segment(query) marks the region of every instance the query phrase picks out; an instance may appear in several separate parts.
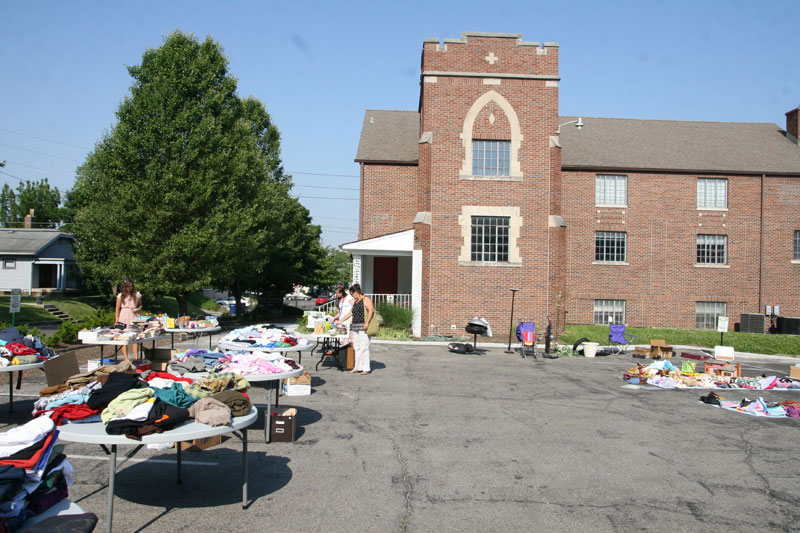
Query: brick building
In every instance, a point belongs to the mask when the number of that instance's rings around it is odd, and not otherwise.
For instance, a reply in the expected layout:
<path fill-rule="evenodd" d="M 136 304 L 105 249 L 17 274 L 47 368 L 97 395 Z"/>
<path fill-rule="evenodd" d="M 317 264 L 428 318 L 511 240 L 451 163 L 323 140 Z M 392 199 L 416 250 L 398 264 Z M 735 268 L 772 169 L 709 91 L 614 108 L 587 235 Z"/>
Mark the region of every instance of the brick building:
<path fill-rule="evenodd" d="M 419 111 L 366 110 L 356 159 L 362 171 L 358 241 L 341 246 L 353 255 L 353 277 L 374 299 L 408 303 L 415 309 L 414 334 L 420 336 L 458 331 L 474 316 L 485 317 L 502 338 L 508 333 L 512 288 L 517 288 L 514 318 L 545 324 L 548 316 L 559 329 L 565 323 L 606 323 L 611 319 L 634 326 L 713 327 L 717 316 L 730 316 L 735 323 L 741 313 L 764 312 L 764 305 L 780 305 L 782 315 L 800 316 L 800 152 L 798 145 L 798 108 L 787 113 L 786 130 L 769 123 L 729 123 L 565 117 L 558 114 L 558 44 L 526 42 L 517 34 L 464 33 L 461 39 L 427 39 L 423 42 Z"/>

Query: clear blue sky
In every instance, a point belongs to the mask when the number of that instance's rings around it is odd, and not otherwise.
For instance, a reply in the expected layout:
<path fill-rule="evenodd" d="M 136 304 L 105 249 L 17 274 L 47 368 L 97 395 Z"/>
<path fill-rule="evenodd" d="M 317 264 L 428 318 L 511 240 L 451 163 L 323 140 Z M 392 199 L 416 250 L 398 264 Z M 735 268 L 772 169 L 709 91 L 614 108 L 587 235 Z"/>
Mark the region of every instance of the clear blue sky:
<path fill-rule="evenodd" d="M 462 31 L 521 33 L 527 41 L 554 41 L 560 43 L 560 111 L 563 115 L 717 121 L 770 122 L 785 127 L 785 112 L 800 105 L 799 0 L 624 2 L 534 0 L 500 1 L 447 0 L 390 2 L 158 1 L 116 2 L 5 0 L 0 33 L 0 159 L 9 161 L 3 171 L 23 179 L 48 179 L 63 192 L 73 186 L 75 170 L 101 135 L 115 123 L 115 111 L 132 83 L 124 66 L 138 64 L 145 48 L 160 46 L 164 35 L 176 29 L 219 41 L 230 61 L 230 72 L 238 78 L 240 96 L 253 95 L 265 104 L 282 134 L 282 158 L 286 169 L 294 174 L 295 191 L 322 227 L 324 243 L 334 246 L 357 238 L 358 167 L 354 161 L 365 108 L 416 110 L 418 102 L 420 56 L 423 38 L 460 38 Z M 1 173 L 2 179 L 15 188 L 19 181 Z"/>

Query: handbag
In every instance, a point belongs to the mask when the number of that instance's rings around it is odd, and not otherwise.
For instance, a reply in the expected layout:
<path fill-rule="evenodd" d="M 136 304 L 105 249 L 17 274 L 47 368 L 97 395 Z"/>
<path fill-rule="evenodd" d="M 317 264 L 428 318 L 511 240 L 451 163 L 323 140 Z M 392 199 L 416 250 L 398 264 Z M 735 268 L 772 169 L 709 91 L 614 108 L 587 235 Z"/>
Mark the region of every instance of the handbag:
<path fill-rule="evenodd" d="M 374 336 L 377 332 L 379 328 L 379 325 L 376 314 L 374 311 L 372 317 L 366 329 L 367 336 Z"/>

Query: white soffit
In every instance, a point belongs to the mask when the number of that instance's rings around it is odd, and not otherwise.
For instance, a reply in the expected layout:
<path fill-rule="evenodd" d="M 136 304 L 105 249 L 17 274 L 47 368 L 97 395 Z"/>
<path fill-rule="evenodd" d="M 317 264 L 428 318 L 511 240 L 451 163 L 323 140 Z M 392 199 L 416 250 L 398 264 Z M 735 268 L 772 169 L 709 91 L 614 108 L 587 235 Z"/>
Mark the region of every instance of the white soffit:
<path fill-rule="evenodd" d="M 353 254 L 380 255 L 390 253 L 403 253 L 409 255 L 413 252 L 414 236 L 414 230 L 413 229 L 349 243 L 341 245 L 341 249 Z"/>

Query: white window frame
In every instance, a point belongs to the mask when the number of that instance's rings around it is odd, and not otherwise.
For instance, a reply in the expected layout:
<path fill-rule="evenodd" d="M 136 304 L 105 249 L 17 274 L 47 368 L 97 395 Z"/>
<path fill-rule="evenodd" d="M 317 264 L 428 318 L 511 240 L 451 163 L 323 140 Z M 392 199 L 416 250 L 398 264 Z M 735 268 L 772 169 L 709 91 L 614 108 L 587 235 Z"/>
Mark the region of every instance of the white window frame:
<path fill-rule="evenodd" d="M 728 265 L 728 242 L 727 235 L 709 234 L 697 234 L 696 241 L 696 264 L 701 265 Z M 709 258 L 715 257 L 718 259 L 719 253 L 715 251 L 713 247 L 721 246 L 723 246 L 722 257 L 722 261 L 716 260 L 709 260 Z M 705 260 L 701 260 L 701 251 L 705 257 Z M 705 250 L 700 250 L 702 246 Z"/>
<path fill-rule="evenodd" d="M 509 216 L 494 216 L 472 215 L 471 219 L 471 250 L 470 261 L 477 262 L 507 263 L 509 256 L 509 238 L 511 221 Z"/>
<path fill-rule="evenodd" d="M 10 260 L 3 260 L 3 269 L 16 269 L 16 260 L 12 260 L 8 259 Z"/>
<path fill-rule="evenodd" d="M 795 230 L 794 233 L 793 262 L 800 262 L 800 230 Z"/>
<path fill-rule="evenodd" d="M 612 263 L 625 264 L 627 261 L 627 232 L 611 231 L 595 231 L 594 258 L 594 263 Z M 604 248 L 605 252 L 603 257 L 598 258 L 598 239 L 604 239 Z M 620 239 L 622 243 L 622 259 L 617 258 Z M 613 240 L 615 243 L 610 246 L 614 250 L 609 254 L 613 257 L 608 260 L 609 252 L 609 242 Z"/>
<path fill-rule="evenodd" d="M 728 178 L 697 178 L 697 210 L 727 210 L 728 206 Z"/>
<path fill-rule="evenodd" d="M 700 301 L 696 301 L 695 306 L 696 322 L 695 329 L 708 330 L 713 330 L 717 328 L 718 317 L 723 316 L 727 316 L 727 302 Z"/>
<path fill-rule="evenodd" d="M 595 177 L 595 203 L 596 207 L 627 207 L 627 175 L 605 174 L 597 174 Z"/>
<path fill-rule="evenodd" d="M 493 177 L 510 177 L 510 166 L 511 140 L 478 139 L 473 139 L 472 144 L 473 172 L 476 176 Z"/>
<path fill-rule="evenodd" d="M 608 325 L 609 323 L 618 324 L 626 324 L 626 300 L 599 299 L 595 299 L 593 310 L 593 324 L 598 325 Z M 609 322 L 609 317 L 613 320 Z"/>

